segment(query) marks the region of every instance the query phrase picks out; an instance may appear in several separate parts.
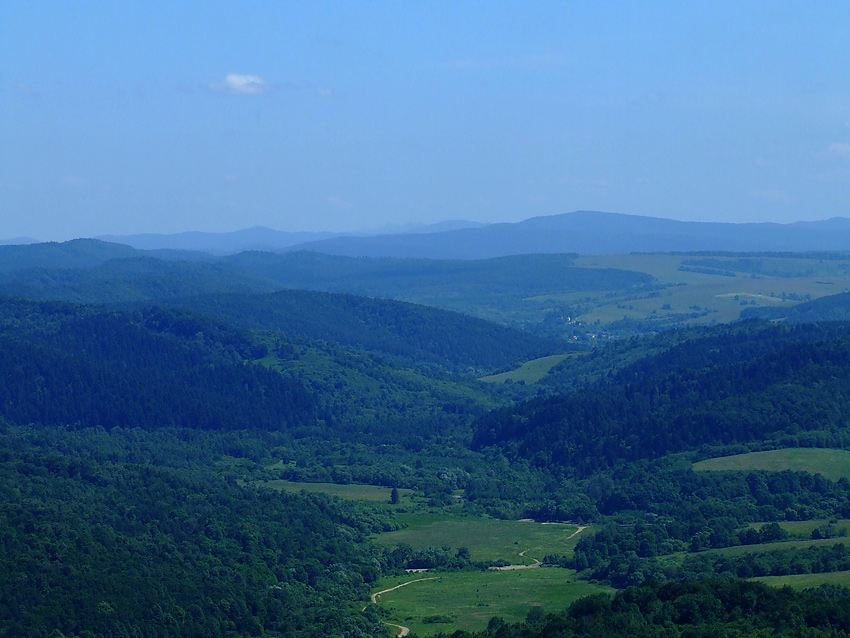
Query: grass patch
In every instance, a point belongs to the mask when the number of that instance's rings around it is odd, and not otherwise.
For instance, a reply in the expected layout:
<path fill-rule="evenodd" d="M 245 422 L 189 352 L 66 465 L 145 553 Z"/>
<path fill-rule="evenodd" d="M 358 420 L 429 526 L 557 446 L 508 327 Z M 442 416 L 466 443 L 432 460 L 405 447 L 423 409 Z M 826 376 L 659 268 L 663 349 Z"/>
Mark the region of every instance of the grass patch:
<path fill-rule="evenodd" d="M 321 493 L 342 498 L 342 499 L 389 503 L 392 488 L 382 486 L 355 484 L 309 483 L 294 482 L 283 480 L 271 480 L 258 483 L 259 485 L 279 491 L 292 492 L 297 493 L 303 490 L 309 493 Z M 402 488 L 398 490 L 402 503 L 410 500 L 412 490 Z"/>
<path fill-rule="evenodd" d="M 532 360 L 522 364 L 519 368 L 506 372 L 479 378 L 480 381 L 499 384 L 509 381 L 517 383 L 521 381 L 528 384 L 535 383 L 546 377 L 551 369 L 562 362 L 570 356 L 574 356 L 578 353 L 569 353 L 565 354 L 553 355 Z"/>
<path fill-rule="evenodd" d="M 474 517 L 453 516 L 445 514 L 412 513 L 399 515 L 397 521 L 407 525 L 406 529 L 381 534 L 374 539 L 376 543 L 391 547 L 406 544 L 414 548 L 437 547 L 449 547 L 455 550 L 461 547 L 467 547 L 473 560 L 488 561 L 504 561 L 514 564 L 533 564 L 535 559 L 541 560 L 549 553 L 569 555 L 582 534 L 574 535 L 578 528 L 568 524 L 544 524 L 525 521 L 511 521 Z"/>
<path fill-rule="evenodd" d="M 787 586 L 793 589 L 798 590 L 817 587 L 823 584 L 830 584 L 846 586 L 850 586 L 850 571 L 842 571 L 838 572 L 775 576 L 768 576 L 752 578 L 751 580 L 761 582 L 768 585 L 776 587 L 783 587 Z"/>
<path fill-rule="evenodd" d="M 601 586 L 574 580 L 575 571 L 556 568 L 537 568 L 523 570 L 499 572 L 487 571 L 473 571 L 434 573 L 437 579 L 417 582 L 378 597 L 378 604 L 390 612 L 392 622 L 408 627 L 417 635 L 430 635 L 442 632 L 449 634 L 457 630 L 482 631 L 493 616 L 500 616 L 509 622 L 522 622 L 532 607 L 539 606 L 546 613 L 562 610 L 580 597 L 612 590 Z M 390 578 L 383 579 L 377 589 L 383 590 L 423 576 Z M 423 621 L 435 617 L 448 622 L 428 623 Z"/>
<path fill-rule="evenodd" d="M 850 478 L 850 451 L 835 449 L 811 448 L 789 448 L 780 450 L 765 451 L 704 460 L 693 465 L 694 471 L 777 471 L 788 470 L 815 474 L 819 473 L 832 481 L 844 477 Z"/>
<path fill-rule="evenodd" d="M 808 540 L 794 540 L 760 544 L 748 545 L 744 545 L 708 550 L 703 553 L 717 554 L 729 556 L 733 556 L 756 553 L 761 553 L 791 549 L 798 549 L 816 546 L 827 546 L 841 544 L 850 545 L 850 537 L 838 537 L 830 539 Z"/>
<path fill-rule="evenodd" d="M 845 530 L 850 531 L 850 519 L 839 519 L 835 520 L 819 519 L 814 520 L 802 521 L 781 521 L 777 524 L 792 536 L 806 538 L 810 538 L 813 531 L 818 528 L 822 528 L 828 525 L 832 525 L 836 531 Z M 758 530 L 768 523 L 761 522 L 751 524 L 748 526 Z"/>

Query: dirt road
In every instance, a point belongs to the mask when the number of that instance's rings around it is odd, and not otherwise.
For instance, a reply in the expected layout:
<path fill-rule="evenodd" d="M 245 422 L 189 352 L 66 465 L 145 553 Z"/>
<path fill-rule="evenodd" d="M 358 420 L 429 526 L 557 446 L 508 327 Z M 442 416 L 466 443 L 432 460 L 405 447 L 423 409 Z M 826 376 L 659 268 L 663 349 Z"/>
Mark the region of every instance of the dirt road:
<path fill-rule="evenodd" d="M 424 578 L 412 580 L 401 584 L 394 587 L 371 594 L 371 601 L 373 604 L 377 604 L 377 597 L 381 595 L 389 592 L 394 591 L 400 588 L 414 583 L 419 582 L 438 579 L 437 577 L 427 577 L 429 578 Z"/>

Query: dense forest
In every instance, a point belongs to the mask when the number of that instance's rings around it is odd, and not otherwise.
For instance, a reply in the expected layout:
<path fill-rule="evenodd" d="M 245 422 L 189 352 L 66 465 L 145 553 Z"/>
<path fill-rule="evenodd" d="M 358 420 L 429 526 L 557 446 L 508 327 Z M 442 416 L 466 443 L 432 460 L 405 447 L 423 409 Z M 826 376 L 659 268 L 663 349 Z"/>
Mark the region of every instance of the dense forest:
<path fill-rule="evenodd" d="M 695 471 L 695 461 L 759 451 L 814 448 L 850 451 L 850 324 L 841 321 L 846 295 L 799 304 L 799 321 L 772 322 L 760 319 L 591 341 L 570 332 L 535 334 L 444 309 L 386 299 L 409 287 L 424 298 L 468 286 L 471 300 L 550 291 L 559 277 L 579 291 L 614 285 L 655 295 L 653 279 L 624 271 L 575 269 L 573 255 L 534 256 L 460 263 L 250 253 L 225 259 L 169 253 L 147 255 L 100 242 L 80 242 L 1 253 L 2 288 L 17 295 L 0 298 L 0 636 L 386 636 L 381 607 L 367 604 L 380 579 L 411 569 L 486 570 L 491 564 L 455 547 L 390 547 L 372 542 L 375 535 L 400 527 L 397 489 L 407 489 L 424 510 L 475 518 L 572 522 L 588 528 L 570 552 L 539 557 L 571 578 L 621 589 L 613 598 L 595 595 L 554 616 L 532 613 L 524 624 L 508 627 L 496 616 L 484 636 L 683 635 L 845 635 L 847 598 L 841 587 L 796 594 L 739 579 L 805 574 L 833 574 L 850 568 L 840 520 L 850 519 L 850 481 L 796 470 Z M 377 485 L 396 492 L 396 511 L 384 503 L 343 501 L 315 494 L 274 492 L 268 486 L 282 480 Z M 548 355 L 559 357 L 538 382 L 499 384 L 478 379 Z M 693 256 L 691 267 L 718 268 L 732 256 Z M 728 268 L 768 268 L 743 255 Z M 787 523 L 813 522 L 804 542 Z M 283 284 L 348 293 L 280 288 Z"/>

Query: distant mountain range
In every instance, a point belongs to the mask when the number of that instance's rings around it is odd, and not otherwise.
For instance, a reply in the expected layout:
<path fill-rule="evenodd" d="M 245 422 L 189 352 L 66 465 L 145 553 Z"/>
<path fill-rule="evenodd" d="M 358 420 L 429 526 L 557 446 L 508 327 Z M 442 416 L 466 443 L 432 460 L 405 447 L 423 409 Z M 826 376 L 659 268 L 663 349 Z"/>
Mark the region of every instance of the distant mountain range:
<path fill-rule="evenodd" d="M 577 253 L 582 254 L 617 254 L 637 252 L 683 252 L 706 251 L 757 252 L 850 251 L 850 218 L 834 218 L 817 222 L 775 223 L 739 223 L 691 222 L 603 212 L 578 211 L 557 215 L 531 218 L 521 222 L 486 224 L 464 221 L 452 221 L 423 226 L 407 225 L 384 229 L 380 234 L 345 235 L 337 233 L 285 232 L 259 227 L 228 233 L 189 232 L 176 234 L 109 235 L 96 238 L 145 250 L 189 250 L 224 255 L 248 251 L 284 252 L 305 250 L 340 256 L 448 259 L 481 259 L 523 254 Z M 29 243 L 10 240 L 2 243 Z"/>
<path fill-rule="evenodd" d="M 341 237 L 364 238 L 362 234 L 347 235 L 330 232 L 290 232 L 278 231 L 263 227 L 254 227 L 248 229 L 226 233 L 186 232 L 175 234 L 106 235 L 95 237 L 103 241 L 125 244 L 138 249 L 147 250 L 165 249 L 202 251 L 218 255 L 233 254 L 246 251 L 256 251 L 277 252 L 297 246 L 311 244 Z M 413 224 L 385 227 L 373 233 L 383 237 L 401 235 L 416 235 L 453 231 L 461 229 L 478 228 L 487 224 L 458 220 L 441 222 L 429 225 Z"/>
<path fill-rule="evenodd" d="M 517 223 L 498 223 L 479 228 L 454 230 L 424 235 L 407 234 L 390 236 L 356 237 L 338 237 L 297 245 L 289 249 L 310 250 L 330 254 L 358 257 L 410 257 L 452 259 L 480 259 L 520 254 L 547 253 L 610 254 L 638 252 L 682 252 L 705 251 L 766 252 L 828 250 L 833 251 L 850 250 L 850 219 L 838 218 L 817 222 L 800 222 L 789 224 L 765 223 L 747 223 L 743 224 L 691 222 L 601 212 L 579 211 L 560 215 L 533 218 Z"/>

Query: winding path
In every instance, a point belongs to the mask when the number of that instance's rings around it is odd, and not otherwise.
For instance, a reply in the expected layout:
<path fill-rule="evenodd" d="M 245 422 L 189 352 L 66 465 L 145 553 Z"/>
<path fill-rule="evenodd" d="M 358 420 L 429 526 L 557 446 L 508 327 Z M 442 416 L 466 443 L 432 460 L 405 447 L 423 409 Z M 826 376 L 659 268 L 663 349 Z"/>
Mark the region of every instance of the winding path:
<path fill-rule="evenodd" d="M 402 638 L 408 635 L 410 630 L 408 627 L 386 622 L 383 624 L 390 626 L 398 628 L 401 632 L 397 634 L 397 638 Z"/>
<path fill-rule="evenodd" d="M 371 594 L 370 598 L 372 604 L 377 604 L 377 597 L 381 595 L 398 589 L 405 586 L 418 582 L 438 579 L 438 577 L 429 577 L 427 578 L 415 579 L 387 589 Z M 384 622 L 385 625 L 398 628 L 401 631 L 397 634 L 397 638 L 402 638 L 408 635 L 410 630 L 408 627 L 388 622 Z M 362 611 L 365 611 L 366 607 L 364 607 Z"/>
<path fill-rule="evenodd" d="M 435 577 L 428 577 L 419 579 L 411 580 L 391 588 L 387 589 L 371 594 L 371 601 L 373 604 L 377 604 L 377 597 L 381 595 L 389 592 L 394 591 L 400 588 L 414 583 L 419 582 L 438 579 Z"/>
<path fill-rule="evenodd" d="M 542 562 L 534 557 L 528 557 L 535 561 L 533 564 L 515 564 L 497 567 L 490 567 L 489 570 L 494 571 L 508 571 L 522 569 L 538 568 L 542 566 Z M 569 540 L 576 536 L 587 528 L 587 526 L 578 526 L 575 532 L 574 532 L 564 540 Z M 526 552 L 530 550 L 524 550 L 518 554 L 519 556 L 525 558 Z"/>
<path fill-rule="evenodd" d="M 370 598 L 372 604 L 377 604 L 377 597 L 381 595 L 398 589 L 405 586 L 418 582 L 438 579 L 438 577 L 427 577 L 408 581 L 399 585 L 371 594 Z M 522 569 L 537 568 L 542 566 L 542 562 L 534 557 L 528 557 L 533 559 L 535 564 L 524 564 L 510 565 L 499 567 L 490 567 L 489 569 L 495 571 L 504 571 Z M 397 634 L 397 638 L 402 638 L 408 635 L 410 630 L 408 627 L 388 622 L 384 622 L 385 625 L 398 628 L 401 631 Z M 588 526 L 578 526 L 575 532 L 574 532 L 564 540 L 569 540 L 585 530 Z M 525 553 L 530 550 L 523 550 L 518 556 L 525 558 Z M 366 607 L 362 609 L 365 611 Z"/>

